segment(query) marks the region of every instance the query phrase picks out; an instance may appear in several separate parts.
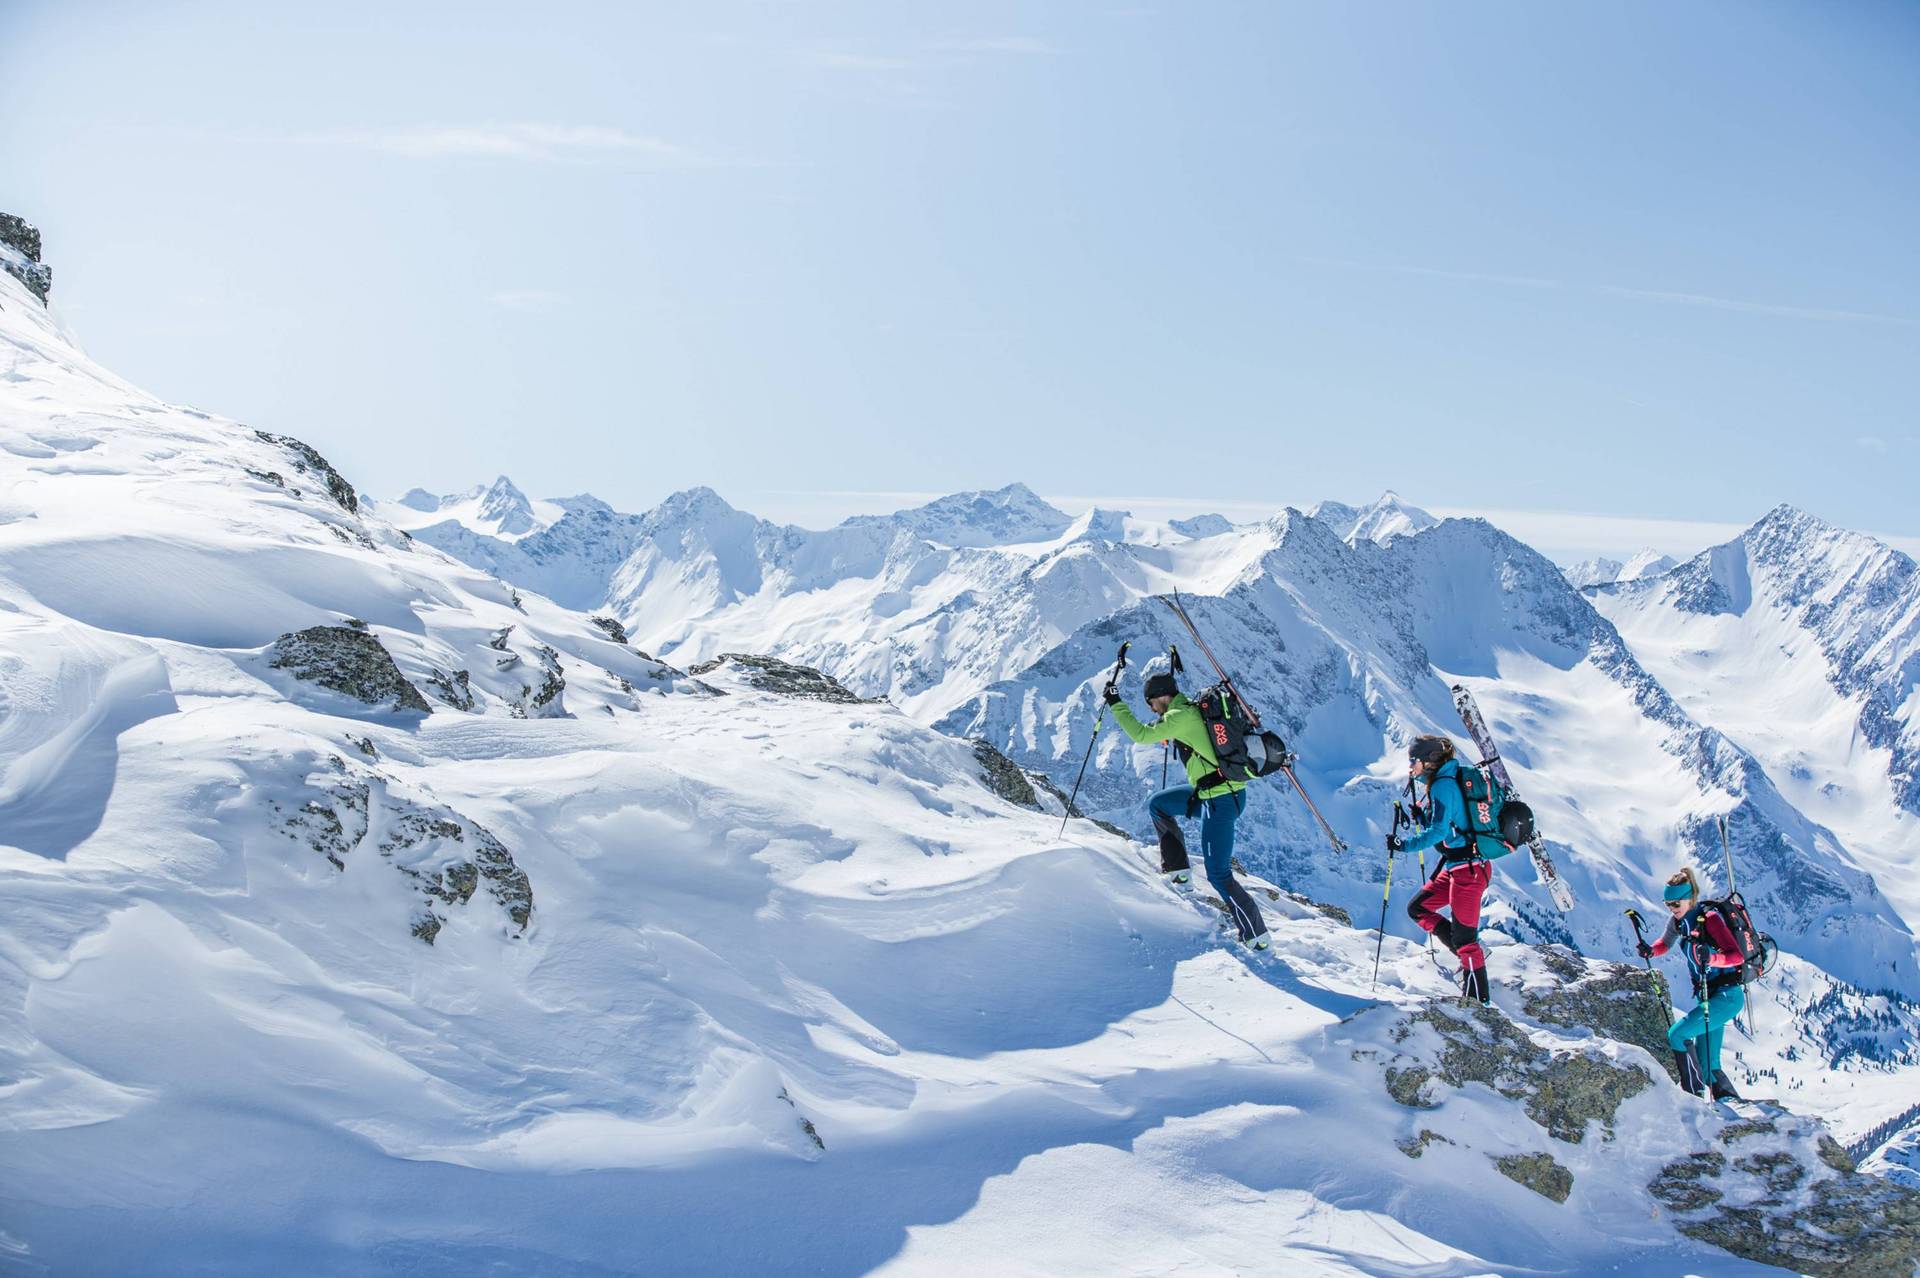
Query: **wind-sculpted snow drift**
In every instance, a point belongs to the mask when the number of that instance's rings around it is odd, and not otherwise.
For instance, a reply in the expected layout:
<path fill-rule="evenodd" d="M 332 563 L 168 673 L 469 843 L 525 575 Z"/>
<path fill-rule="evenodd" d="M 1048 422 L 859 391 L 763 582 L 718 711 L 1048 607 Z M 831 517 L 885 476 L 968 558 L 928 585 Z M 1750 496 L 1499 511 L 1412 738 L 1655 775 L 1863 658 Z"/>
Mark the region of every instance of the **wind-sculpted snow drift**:
<path fill-rule="evenodd" d="M 1857 1219 L 1879 1187 L 1820 1161 L 1817 1128 L 1785 1118 L 1754 1134 L 1676 1093 L 1618 1001 L 1634 974 L 1491 935 L 1505 1021 L 1434 1020 L 1445 984 L 1417 946 L 1389 937 L 1378 993 L 1369 990 L 1374 938 L 1261 883 L 1279 960 L 1253 967 L 1222 946 L 1211 911 L 1165 892 L 1137 846 L 1081 821 L 1060 838 L 1060 798 L 1001 757 L 742 647 L 696 679 L 621 642 L 615 628 L 448 557 L 385 522 L 311 446 L 156 401 L 92 365 L 32 293 L 0 276 L 0 1229 L 0 1268 L 23 1273 L 1157 1273 L 1771 1272 L 1699 1240 L 1716 1212 L 1826 1210 L 1849 1257 L 1902 1253 L 1899 1231 Z M 1372 661 L 1295 617 L 1281 674 L 1330 691 L 1293 731 L 1366 766 L 1369 718 L 1432 710 L 1416 623 L 1358 612 L 1339 620 L 1387 655 Z M 1251 557 L 1224 532 L 1216 596 L 1198 611 L 1229 643 L 1346 553 L 1392 583 L 1398 537 L 1382 551 L 1279 523 Z M 1154 583 L 1154 558 L 1067 530 L 1049 568 L 1088 583 Z M 1590 665 L 1591 614 L 1572 609 L 1527 654 L 1557 670 Z M 1072 648 L 1102 622 L 1091 616 L 1043 647 L 1055 705 L 1086 694 Z M 674 577 L 686 599 L 742 594 L 758 563 L 716 552 L 707 576 Z M 1479 1077 L 1469 1042 L 1496 1032 L 1525 1078 Z M 857 526 L 846 539 L 887 560 L 899 531 Z M 1793 1167 L 1793 1185 L 1759 1207 L 1747 1180 Z M 1543 1100 L 1538 1080 L 1560 1067 L 1595 1083 Z M 1305 576 L 1233 580 L 1265 554 Z M 808 548 L 793 544 L 783 572 L 807 580 Z"/>

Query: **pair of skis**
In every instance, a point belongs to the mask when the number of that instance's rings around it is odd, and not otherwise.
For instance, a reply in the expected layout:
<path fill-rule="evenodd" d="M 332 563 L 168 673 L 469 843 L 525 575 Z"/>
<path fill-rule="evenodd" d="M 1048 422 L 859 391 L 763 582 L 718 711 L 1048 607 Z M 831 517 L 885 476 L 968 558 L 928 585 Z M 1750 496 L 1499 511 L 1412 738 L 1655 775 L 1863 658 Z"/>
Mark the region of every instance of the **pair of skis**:
<path fill-rule="evenodd" d="M 1451 689 L 1454 705 L 1466 729 L 1482 756 L 1480 766 L 1490 771 L 1509 798 L 1519 798 L 1505 764 L 1493 742 L 1489 728 L 1470 691 L 1464 685 L 1454 684 Z M 1545 885 L 1554 904 L 1563 912 L 1569 912 L 1575 907 L 1575 898 L 1549 855 L 1537 830 L 1528 839 L 1528 851 L 1539 881 Z"/>

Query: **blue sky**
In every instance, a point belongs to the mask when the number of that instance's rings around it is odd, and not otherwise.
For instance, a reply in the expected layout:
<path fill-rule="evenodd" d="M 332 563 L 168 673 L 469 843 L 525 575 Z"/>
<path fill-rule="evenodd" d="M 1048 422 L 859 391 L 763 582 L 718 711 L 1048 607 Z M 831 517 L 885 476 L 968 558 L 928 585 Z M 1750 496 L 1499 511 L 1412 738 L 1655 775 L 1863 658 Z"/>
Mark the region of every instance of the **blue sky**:
<path fill-rule="evenodd" d="M 628 509 L 702 482 L 757 513 L 819 520 L 915 494 L 1024 481 L 1042 493 L 1236 513 L 1395 490 L 1431 508 L 1534 512 L 1541 548 L 1566 553 L 1656 539 L 1681 552 L 1786 500 L 1850 527 L 1920 538 L 1920 76 L 1920 7 L 1908 4 L 543 4 L 9 3 L 0 6 L 0 205 L 43 226 L 58 301 L 97 358 L 158 394 L 309 439 L 368 491 L 464 487 L 505 471 L 536 495 L 592 491 Z"/>

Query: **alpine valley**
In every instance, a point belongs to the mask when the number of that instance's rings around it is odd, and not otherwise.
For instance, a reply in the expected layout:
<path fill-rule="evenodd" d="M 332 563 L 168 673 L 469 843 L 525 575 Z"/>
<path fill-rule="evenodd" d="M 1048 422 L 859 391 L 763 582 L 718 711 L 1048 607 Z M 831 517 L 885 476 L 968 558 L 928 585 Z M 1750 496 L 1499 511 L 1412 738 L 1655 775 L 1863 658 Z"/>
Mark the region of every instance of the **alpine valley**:
<path fill-rule="evenodd" d="M 28 1274 L 954 1274 L 1904 1274 L 1920 1260 L 1920 1193 L 1912 1188 L 1920 1062 L 1920 573 L 1903 553 L 1785 506 L 1690 561 L 1558 566 L 1484 520 L 1438 519 L 1393 495 L 1237 524 L 1205 511 L 1167 523 L 1056 508 L 1019 483 L 814 531 L 762 521 L 700 486 L 633 514 L 586 495 L 532 501 L 510 482 L 371 500 L 309 440 L 157 400 L 91 361 L 55 309 L 37 232 L 0 216 L 0 1272 Z M 1192 691 L 1212 676 L 1163 596 L 1176 591 L 1242 690 L 1299 755 L 1298 777 L 1349 848 L 1336 852 L 1283 780 L 1256 781 L 1239 851 L 1275 939 L 1271 959 L 1239 952 L 1210 902 L 1159 882 L 1143 807 L 1164 759 L 1095 724 L 1117 647 L 1132 643 L 1125 697 L 1179 645 Z M 1402 909 L 1419 870 L 1396 864 L 1378 984 L 1371 979 L 1389 818 L 1413 734 L 1460 731 L 1448 689 L 1472 689 L 1579 905 L 1555 910 L 1522 856 L 1500 860 L 1486 925 L 1495 1008 L 1462 1007 Z M 1735 1082 L 1779 1105 L 1711 1107 L 1672 1086 L 1659 1008 L 1624 921 L 1683 862 L 1725 887 L 1724 817 L 1739 888 L 1784 955 L 1726 1046 Z M 1091 741 L 1076 813 L 1065 799 Z"/>

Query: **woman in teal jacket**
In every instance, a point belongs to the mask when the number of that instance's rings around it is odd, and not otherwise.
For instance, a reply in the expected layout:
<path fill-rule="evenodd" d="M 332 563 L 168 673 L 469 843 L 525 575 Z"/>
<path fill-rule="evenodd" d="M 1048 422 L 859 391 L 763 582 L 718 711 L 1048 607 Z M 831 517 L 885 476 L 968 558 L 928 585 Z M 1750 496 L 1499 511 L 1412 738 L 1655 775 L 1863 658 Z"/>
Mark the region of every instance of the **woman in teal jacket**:
<path fill-rule="evenodd" d="M 1419 927 L 1438 938 L 1461 961 L 1460 986 L 1463 995 L 1484 1005 L 1490 1003 L 1490 983 L 1485 968 L 1485 952 L 1477 937 L 1483 896 L 1492 879 L 1491 858 L 1511 850 L 1494 835 L 1474 832 L 1486 823 L 1474 824 L 1468 811 L 1453 742 L 1444 736 L 1422 735 L 1409 745 L 1409 770 L 1413 779 L 1426 783 L 1429 819 L 1425 827 L 1408 839 L 1389 838 L 1391 851 L 1418 851 L 1438 846 L 1441 854 L 1432 876 L 1408 905 L 1408 914 Z M 1441 908 L 1451 910 L 1451 919 L 1440 915 Z"/>
<path fill-rule="evenodd" d="M 1179 690 L 1172 674 L 1163 671 L 1149 677 L 1144 688 L 1148 706 L 1158 718 L 1154 724 L 1142 724 L 1110 686 L 1105 696 L 1120 727 L 1137 745 L 1172 741 L 1190 782 L 1155 793 L 1148 805 L 1159 841 L 1163 874 L 1176 885 L 1190 881 L 1189 857 L 1179 823 L 1182 818 L 1200 814 L 1203 860 L 1208 880 L 1226 903 L 1242 942 L 1256 950 L 1269 949 L 1270 937 L 1257 903 L 1233 875 L 1232 856 L 1237 820 L 1245 806 L 1245 783 L 1227 781 L 1221 774 L 1199 711 Z"/>
<path fill-rule="evenodd" d="M 1697 1006 L 1669 1030 L 1669 1041 L 1684 1089 L 1697 1094 L 1709 1090 L 1713 1100 L 1740 1098 L 1720 1066 L 1724 1026 L 1738 1015 L 1746 1003 L 1741 977 L 1745 959 L 1736 935 L 1715 902 L 1702 902 L 1698 880 L 1691 868 L 1684 868 L 1669 879 L 1662 898 L 1670 914 L 1666 928 L 1655 942 L 1640 941 L 1638 951 L 1644 959 L 1662 954 L 1682 939 Z"/>

